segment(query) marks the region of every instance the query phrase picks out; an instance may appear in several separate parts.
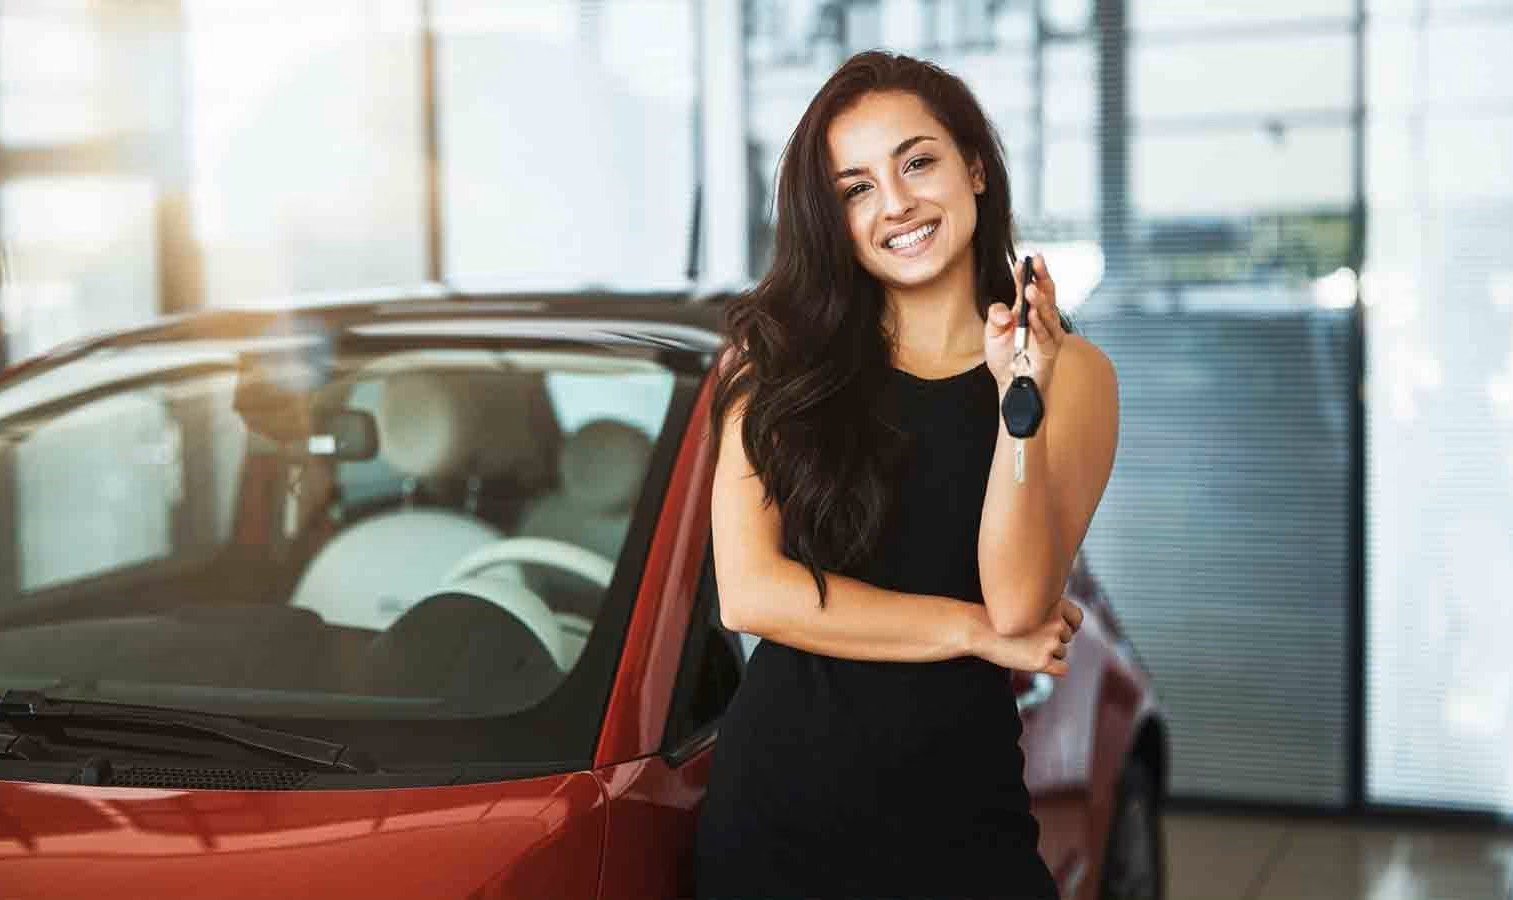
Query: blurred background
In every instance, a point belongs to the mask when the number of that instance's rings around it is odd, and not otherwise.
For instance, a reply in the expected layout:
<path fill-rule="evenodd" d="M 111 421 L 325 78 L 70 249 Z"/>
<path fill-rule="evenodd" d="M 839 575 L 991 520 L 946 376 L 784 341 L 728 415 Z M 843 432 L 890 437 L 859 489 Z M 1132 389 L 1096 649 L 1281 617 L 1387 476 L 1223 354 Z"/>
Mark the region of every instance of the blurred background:
<path fill-rule="evenodd" d="M 1323 865 L 1361 854 L 1388 879 L 1405 854 L 1441 861 L 1456 887 L 1392 896 L 1503 896 L 1513 872 L 1513 842 L 1447 844 L 1442 834 L 1509 835 L 1513 814 L 1513 81 L 1502 53 L 1513 44 L 1513 3 L 1502 0 L 660 0 L 2 0 L 0 10 L 0 350 L 9 363 L 92 334 L 204 307 L 280 304 L 299 294 L 363 298 L 431 291 L 721 291 L 750 285 L 770 256 L 772 174 L 797 117 L 826 76 L 853 51 L 879 46 L 926 56 L 964 77 L 985 104 L 1005 143 L 1022 248 L 1045 253 L 1073 321 L 1116 362 L 1122 386 L 1122 440 L 1114 475 L 1084 547 L 1154 674 L 1171 722 L 1173 810 L 1168 818 L 1174 896 L 1247 896 L 1309 840 Z M 1365 830 L 1309 831 L 1317 817 Z"/>

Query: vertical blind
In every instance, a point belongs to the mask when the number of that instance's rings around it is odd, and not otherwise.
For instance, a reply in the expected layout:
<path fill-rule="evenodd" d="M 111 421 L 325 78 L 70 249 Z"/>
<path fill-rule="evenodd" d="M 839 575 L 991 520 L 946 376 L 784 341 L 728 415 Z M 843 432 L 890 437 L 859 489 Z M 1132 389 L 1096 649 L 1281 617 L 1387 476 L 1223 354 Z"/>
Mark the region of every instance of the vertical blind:
<path fill-rule="evenodd" d="M 1170 722 L 1172 792 L 1179 795 L 1337 806 L 1346 802 L 1349 759 L 1348 635 L 1350 470 L 1348 312 L 1304 312 L 1259 318 L 1210 313 L 1127 314 L 1084 320 L 1085 333 L 1113 359 L 1121 382 L 1121 439 L 1114 472 L 1083 549 L 1150 669 Z"/>

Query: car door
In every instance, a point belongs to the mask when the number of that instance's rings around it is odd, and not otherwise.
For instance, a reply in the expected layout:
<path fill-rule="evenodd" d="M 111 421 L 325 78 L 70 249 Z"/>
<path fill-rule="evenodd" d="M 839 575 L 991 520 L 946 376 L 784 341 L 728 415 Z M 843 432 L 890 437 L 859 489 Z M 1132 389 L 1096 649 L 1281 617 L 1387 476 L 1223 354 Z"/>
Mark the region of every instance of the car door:
<path fill-rule="evenodd" d="M 1091 769 L 1102 636 L 1089 615 L 1069 651 L 1070 673 L 1061 677 L 1017 671 L 1013 675 L 1017 704 L 1023 724 L 1021 746 L 1025 756 L 1025 778 L 1032 797 L 1032 809 L 1041 827 L 1040 852 L 1068 900 L 1081 895 L 1090 862 L 1089 832 Z M 1066 594 L 1086 610 L 1090 609 L 1081 595 L 1080 565 L 1066 585 Z"/>
<path fill-rule="evenodd" d="M 705 791 L 720 720 L 743 676 L 746 658 L 738 637 L 721 624 L 710 539 L 705 548 L 705 557 L 681 651 L 660 749 L 657 755 L 597 771 L 608 799 L 609 826 L 599 900 L 640 900 L 647 897 L 691 897 L 693 892 L 693 839 L 698 806 Z"/>

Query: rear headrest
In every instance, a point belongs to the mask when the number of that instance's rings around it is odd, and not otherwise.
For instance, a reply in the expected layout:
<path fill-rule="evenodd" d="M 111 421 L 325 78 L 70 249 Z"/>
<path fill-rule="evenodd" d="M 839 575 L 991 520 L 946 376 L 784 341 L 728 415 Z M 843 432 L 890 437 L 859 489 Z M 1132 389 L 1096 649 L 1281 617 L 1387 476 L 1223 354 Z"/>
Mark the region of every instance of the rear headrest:
<path fill-rule="evenodd" d="M 532 382 L 526 377 L 486 373 L 417 371 L 392 373 L 385 379 L 377 417 L 380 453 L 389 464 L 407 475 L 422 478 L 492 476 L 511 470 L 532 481 L 543 464 L 533 429 L 533 418 L 529 413 Z"/>
<path fill-rule="evenodd" d="M 644 479 L 652 450 L 652 441 L 642 429 L 618 420 L 598 419 L 585 424 L 565 439 L 560 462 L 562 490 L 574 503 L 605 513 L 626 511 L 634 502 Z"/>

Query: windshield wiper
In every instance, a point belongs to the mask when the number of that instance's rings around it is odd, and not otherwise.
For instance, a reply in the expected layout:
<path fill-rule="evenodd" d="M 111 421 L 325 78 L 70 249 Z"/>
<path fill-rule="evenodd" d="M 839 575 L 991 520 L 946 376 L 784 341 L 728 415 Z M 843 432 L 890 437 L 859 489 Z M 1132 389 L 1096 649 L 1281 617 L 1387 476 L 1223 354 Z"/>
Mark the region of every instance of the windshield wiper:
<path fill-rule="evenodd" d="M 0 694 L 0 720 L 18 731 L 49 733 L 68 726 L 126 730 L 161 735 L 179 731 L 199 737 L 208 737 L 305 764 L 320 770 L 361 773 L 374 773 L 379 769 L 370 757 L 345 745 L 265 727 L 231 716 L 132 704 L 51 699 L 40 691 L 12 689 Z"/>

